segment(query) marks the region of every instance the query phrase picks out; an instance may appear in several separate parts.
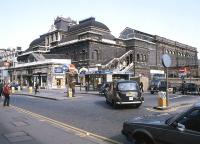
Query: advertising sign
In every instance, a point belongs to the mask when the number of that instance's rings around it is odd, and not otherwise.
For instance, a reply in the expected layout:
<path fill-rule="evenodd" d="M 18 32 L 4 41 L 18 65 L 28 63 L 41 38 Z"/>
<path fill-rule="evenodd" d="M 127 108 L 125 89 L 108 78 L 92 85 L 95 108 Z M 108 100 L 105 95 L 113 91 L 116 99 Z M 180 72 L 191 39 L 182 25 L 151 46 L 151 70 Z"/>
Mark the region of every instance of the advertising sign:
<path fill-rule="evenodd" d="M 61 67 L 55 67 L 54 69 L 54 73 L 63 73 L 63 68 Z"/>

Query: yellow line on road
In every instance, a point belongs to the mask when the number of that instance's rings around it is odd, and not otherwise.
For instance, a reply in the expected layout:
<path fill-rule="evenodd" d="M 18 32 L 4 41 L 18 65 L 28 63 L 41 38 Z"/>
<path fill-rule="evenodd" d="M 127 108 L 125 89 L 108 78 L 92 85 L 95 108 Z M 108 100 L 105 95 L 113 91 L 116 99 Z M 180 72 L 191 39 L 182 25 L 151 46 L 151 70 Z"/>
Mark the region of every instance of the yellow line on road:
<path fill-rule="evenodd" d="M 160 112 L 158 113 L 163 112 L 171 112 L 175 111 L 180 108 L 189 107 L 193 105 L 191 104 L 186 104 L 188 105 L 183 105 L 177 106 L 164 110 L 159 110 L 152 108 L 146 108 L 146 110 L 154 112 Z"/>
<path fill-rule="evenodd" d="M 114 144 L 121 144 L 120 142 L 110 139 L 106 137 L 101 136 L 87 131 L 80 129 L 64 123 L 60 122 L 50 118 L 46 117 L 42 115 L 40 115 L 36 113 L 34 113 L 30 111 L 17 107 L 12 105 L 11 107 L 15 109 L 19 112 L 21 112 L 36 118 L 45 120 L 47 122 L 53 125 L 58 126 L 65 129 L 66 130 L 72 130 L 72 131 L 80 133 L 79 135 L 83 137 L 83 135 L 94 139 L 103 141 L 108 142 Z"/>

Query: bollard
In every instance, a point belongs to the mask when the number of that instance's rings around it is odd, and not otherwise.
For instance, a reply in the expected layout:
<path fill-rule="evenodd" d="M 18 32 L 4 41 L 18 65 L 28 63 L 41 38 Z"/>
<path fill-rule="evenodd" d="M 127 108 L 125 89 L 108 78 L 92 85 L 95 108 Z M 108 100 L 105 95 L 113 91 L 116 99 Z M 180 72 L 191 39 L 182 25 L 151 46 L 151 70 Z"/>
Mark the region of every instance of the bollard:
<path fill-rule="evenodd" d="M 12 87 L 11 89 L 13 94 L 14 92 L 15 94 L 15 87 Z"/>
<path fill-rule="evenodd" d="M 72 89 L 70 88 L 68 88 L 68 97 L 72 97 Z"/>
<path fill-rule="evenodd" d="M 29 93 L 32 93 L 32 87 L 29 87 Z"/>
<path fill-rule="evenodd" d="M 158 106 L 153 108 L 160 109 L 163 110 L 161 109 L 166 109 L 167 107 L 167 101 L 166 96 L 166 92 L 161 91 L 159 92 L 158 93 Z"/>
<path fill-rule="evenodd" d="M 22 90 L 21 89 L 19 85 L 18 87 L 18 91 Z"/>

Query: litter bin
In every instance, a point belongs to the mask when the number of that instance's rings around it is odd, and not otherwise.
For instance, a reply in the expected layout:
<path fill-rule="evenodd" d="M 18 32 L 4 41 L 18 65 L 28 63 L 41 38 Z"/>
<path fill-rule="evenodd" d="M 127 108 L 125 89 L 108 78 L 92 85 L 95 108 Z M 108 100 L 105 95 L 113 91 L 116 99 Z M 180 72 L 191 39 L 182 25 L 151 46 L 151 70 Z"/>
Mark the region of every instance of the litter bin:
<path fill-rule="evenodd" d="M 166 96 L 166 92 L 162 91 L 161 91 L 159 92 L 158 93 L 158 107 L 164 108 L 167 107 L 167 101 Z"/>
<path fill-rule="evenodd" d="M 32 93 L 32 87 L 29 87 L 29 93 Z"/>

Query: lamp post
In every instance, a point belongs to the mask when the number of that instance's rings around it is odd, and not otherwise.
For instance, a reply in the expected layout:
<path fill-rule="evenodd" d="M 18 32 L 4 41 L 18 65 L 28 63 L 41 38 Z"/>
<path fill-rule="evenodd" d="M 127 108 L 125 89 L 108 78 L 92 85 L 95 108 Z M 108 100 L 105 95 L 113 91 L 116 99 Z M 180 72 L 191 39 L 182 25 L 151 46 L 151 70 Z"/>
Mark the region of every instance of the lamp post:
<path fill-rule="evenodd" d="M 167 105 L 167 108 L 169 106 L 169 102 L 168 91 L 168 69 L 171 65 L 171 61 L 172 63 L 171 58 L 168 54 L 164 54 L 162 57 L 162 63 L 163 65 L 166 69 L 166 97 L 167 103 L 166 101 Z"/>

